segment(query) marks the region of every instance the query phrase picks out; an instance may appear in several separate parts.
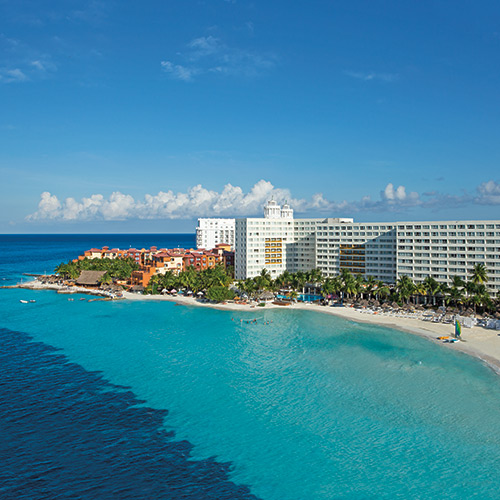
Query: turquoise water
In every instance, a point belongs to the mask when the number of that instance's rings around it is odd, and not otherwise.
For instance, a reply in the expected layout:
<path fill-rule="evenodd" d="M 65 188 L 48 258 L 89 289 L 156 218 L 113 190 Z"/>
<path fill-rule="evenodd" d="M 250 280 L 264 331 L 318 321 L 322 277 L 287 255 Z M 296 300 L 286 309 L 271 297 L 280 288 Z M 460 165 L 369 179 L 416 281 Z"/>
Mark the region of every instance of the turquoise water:
<path fill-rule="evenodd" d="M 97 371 L 113 384 L 128 386 L 149 409 L 169 410 L 163 425 L 179 439 L 192 443 L 190 460 L 212 459 L 230 464 L 229 478 L 236 483 L 245 485 L 259 498 L 271 500 L 409 498 L 497 498 L 500 479 L 500 378 L 478 361 L 415 336 L 380 327 L 357 324 L 309 311 L 260 310 L 250 313 L 222 311 L 175 305 L 169 302 L 106 302 L 68 301 L 66 296 L 47 291 L 1 290 L 0 300 L 1 327 L 28 332 L 36 340 L 59 348 L 68 359 L 89 371 Z M 32 304 L 19 304 L 20 298 L 37 300 Z M 257 317 L 257 325 L 239 322 Z"/>

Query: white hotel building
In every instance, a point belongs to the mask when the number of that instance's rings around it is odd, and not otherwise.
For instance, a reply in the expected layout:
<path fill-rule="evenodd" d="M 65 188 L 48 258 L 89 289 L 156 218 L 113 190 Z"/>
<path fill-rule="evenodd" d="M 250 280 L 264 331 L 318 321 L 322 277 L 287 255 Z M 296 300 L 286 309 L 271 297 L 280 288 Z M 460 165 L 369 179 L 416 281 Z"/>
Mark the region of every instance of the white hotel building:
<path fill-rule="evenodd" d="M 196 244 L 198 249 L 213 249 L 216 245 L 221 243 L 228 244 L 234 249 L 235 225 L 235 219 L 227 218 L 199 218 L 196 230 Z"/>
<path fill-rule="evenodd" d="M 440 282 L 450 283 L 453 276 L 457 275 L 465 279 L 473 266 L 478 263 L 484 264 L 488 272 L 488 288 L 497 294 L 500 290 L 500 220 L 466 221 L 439 221 L 372 223 L 354 223 L 352 219 L 329 218 L 325 219 L 294 219 L 292 209 L 285 204 L 282 208 L 273 200 L 265 207 L 264 218 L 235 219 L 235 278 L 242 279 L 259 275 L 262 269 L 267 269 L 274 278 L 286 270 L 290 272 L 305 271 L 315 268 L 320 269 L 325 276 L 337 276 L 343 268 L 365 276 L 373 276 L 388 283 L 394 283 L 400 276 L 407 275 L 418 283 L 430 275 Z"/>

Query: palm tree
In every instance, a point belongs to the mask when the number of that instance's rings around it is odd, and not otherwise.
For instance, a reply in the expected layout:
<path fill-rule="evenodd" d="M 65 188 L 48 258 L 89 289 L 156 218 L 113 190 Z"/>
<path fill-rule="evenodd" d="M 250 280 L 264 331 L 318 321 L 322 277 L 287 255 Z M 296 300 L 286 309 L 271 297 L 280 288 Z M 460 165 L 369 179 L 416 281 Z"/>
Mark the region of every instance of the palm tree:
<path fill-rule="evenodd" d="M 472 281 L 467 281 L 465 284 L 464 289 L 468 298 L 469 298 L 475 294 L 478 285 Z"/>
<path fill-rule="evenodd" d="M 415 291 L 415 286 L 412 280 L 409 276 L 403 275 L 397 280 L 395 288 L 399 299 L 406 302 L 408 305 L 409 299 Z"/>
<path fill-rule="evenodd" d="M 254 278 L 254 281 L 257 286 L 259 290 L 263 290 L 267 289 L 271 287 L 273 282 L 272 278 L 268 270 L 263 268 L 260 274 Z"/>
<path fill-rule="evenodd" d="M 481 263 L 476 263 L 478 264 L 475 264 L 471 272 L 472 276 L 472 280 L 471 281 L 476 284 L 483 284 L 487 282 L 488 281 L 487 270 L 485 265 Z"/>
<path fill-rule="evenodd" d="M 460 276 L 454 275 L 451 280 L 451 286 L 452 288 L 463 289 L 465 285 L 465 282 Z"/>
<path fill-rule="evenodd" d="M 357 296 L 363 297 L 363 294 L 365 290 L 365 281 L 363 275 L 357 273 L 354 277 L 355 287 L 356 289 L 355 294 L 357 299 L 359 297 Z"/>
<path fill-rule="evenodd" d="M 474 310 L 474 314 L 476 314 L 476 306 L 483 307 L 493 305 L 488 291 L 484 284 L 475 284 L 473 294 L 469 297 L 469 302 L 473 304 Z"/>
<path fill-rule="evenodd" d="M 113 279 L 109 272 L 106 272 L 102 277 L 100 281 L 104 284 L 109 284 L 113 282 Z"/>
<path fill-rule="evenodd" d="M 307 277 L 305 273 L 300 271 L 297 272 L 293 274 L 292 275 L 292 287 L 297 291 L 303 294 L 304 292 L 304 288 L 305 284 L 307 281 Z"/>
<path fill-rule="evenodd" d="M 325 298 L 330 295 L 334 294 L 334 283 L 332 278 L 327 277 L 323 282 L 321 294 L 322 294 L 323 298 Z"/>
<path fill-rule="evenodd" d="M 357 294 L 359 290 L 359 284 L 356 280 L 354 276 L 349 272 L 344 275 L 342 292 L 346 295 L 350 297 L 353 295 Z"/>
<path fill-rule="evenodd" d="M 420 297 L 422 297 L 426 296 L 427 291 L 425 285 L 421 282 L 419 283 L 414 283 L 414 287 L 415 301 L 416 304 L 420 304 Z"/>
<path fill-rule="evenodd" d="M 451 303 L 456 307 L 457 307 L 462 304 L 462 303 L 464 299 L 464 295 L 463 290 L 460 289 L 456 287 L 452 286 L 449 290 L 448 297 L 447 295 L 446 300 L 447 304 Z"/>
<path fill-rule="evenodd" d="M 385 284 L 382 283 L 381 285 L 377 287 L 376 295 L 377 299 L 377 300 L 386 298 L 390 295 L 391 291 L 389 286 Z"/>
<path fill-rule="evenodd" d="M 258 291 L 258 287 L 254 279 L 252 278 L 247 278 L 244 282 L 244 288 L 245 292 L 248 296 L 248 297 L 252 298 L 256 295 Z"/>
<path fill-rule="evenodd" d="M 423 286 L 424 285 L 428 295 L 432 297 L 434 307 L 436 304 L 436 296 L 440 291 L 441 286 L 440 285 L 433 277 L 429 276 L 427 276 L 423 282 Z"/>
<path fill-rule="evenodd" d="M 320 283 L 322 283 L 324 278 L 323 277 L 321 270 L 317 268 L 314 268 L 306 273 L 308 281 L 313 284 Z"/>
<path fill-rule="evenodd" d="M 368 299 L 371 299 L 372 297 L 373 290 L 375 289 L 377 285 L 377 281 L 375 277 L 370 275 L 365 280 L 365 292 L 368 296 Z"/>

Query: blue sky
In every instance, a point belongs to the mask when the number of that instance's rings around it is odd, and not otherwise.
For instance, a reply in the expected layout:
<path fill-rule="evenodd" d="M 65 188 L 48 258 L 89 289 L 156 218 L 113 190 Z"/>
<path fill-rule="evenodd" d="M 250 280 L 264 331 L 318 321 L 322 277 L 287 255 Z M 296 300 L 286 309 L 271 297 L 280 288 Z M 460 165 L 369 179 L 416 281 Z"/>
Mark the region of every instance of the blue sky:
<path fill-rule="evenodd" d="M 298 216 L 342 216 L 368 221 L 500 218 L 500 3 L 493 1 L 288 1 L 192 0 L 135 2 L 66 0 L 41 2 L 34 0 L 0 0 L 0 233 L 75 232 L 192 232 L 197 216 L 240 216 L 261 214 L 264 201 L 271 197 L 289 200 Z"/>

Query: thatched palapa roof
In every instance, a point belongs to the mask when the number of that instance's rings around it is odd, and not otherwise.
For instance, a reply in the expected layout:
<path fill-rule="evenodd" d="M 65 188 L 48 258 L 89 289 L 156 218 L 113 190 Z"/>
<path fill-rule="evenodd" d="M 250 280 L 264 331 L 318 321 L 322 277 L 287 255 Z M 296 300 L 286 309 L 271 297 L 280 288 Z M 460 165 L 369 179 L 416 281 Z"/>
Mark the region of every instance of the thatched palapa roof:
<path fill-rule="evenodd" d="M 99 285 L 100 281 L 106 272 L 107 271 L 95 271 L 83 270 L 80 275 L 76 282 L 77 285 Z"/>

